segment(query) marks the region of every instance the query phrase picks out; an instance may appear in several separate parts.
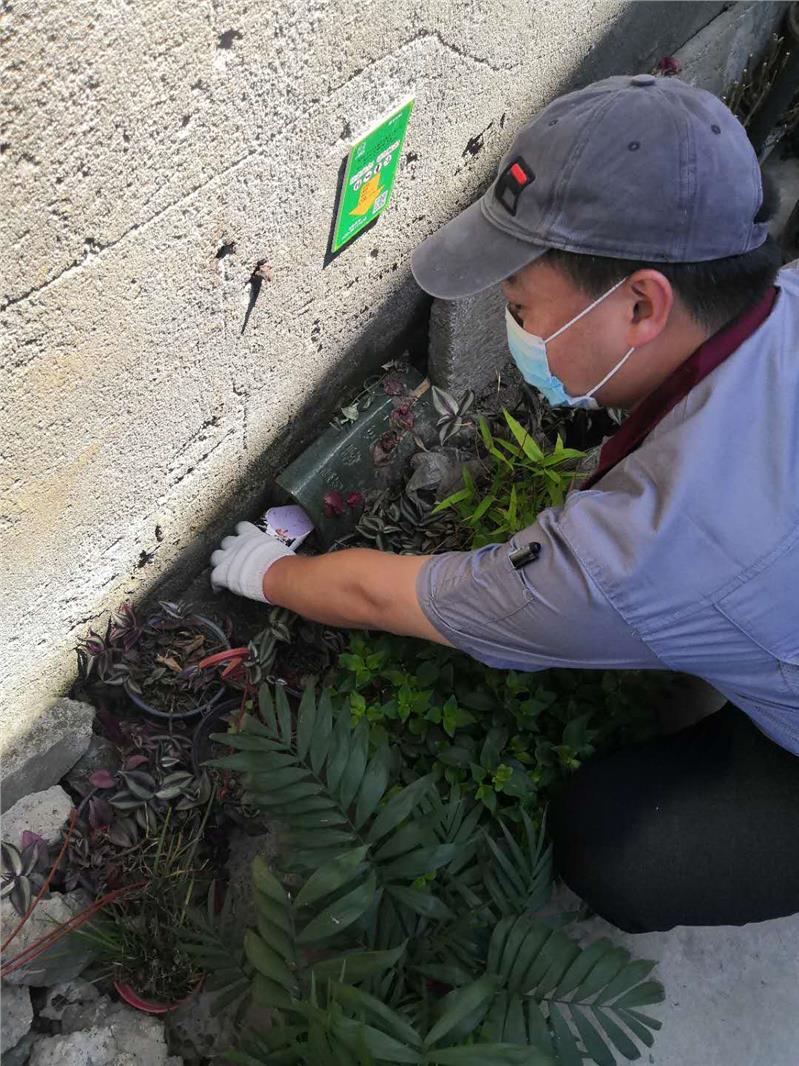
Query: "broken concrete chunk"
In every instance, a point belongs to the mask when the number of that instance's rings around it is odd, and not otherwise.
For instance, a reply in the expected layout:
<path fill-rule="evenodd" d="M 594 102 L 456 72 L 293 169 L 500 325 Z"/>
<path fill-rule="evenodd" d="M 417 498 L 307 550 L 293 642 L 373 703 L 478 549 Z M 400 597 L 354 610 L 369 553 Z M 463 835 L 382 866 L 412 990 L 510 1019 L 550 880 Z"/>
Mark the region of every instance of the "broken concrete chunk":
<path fill-rule="evenodd" d="M 29 732 L 16 740 L 3 753 L 0 781 L 2 788 L 0 810 L 5 811 L 29 793 L 45 790 L 58 783 L 89 747 L 95 710 L 90 704 L 62 697 L 49 707 L 37 720 Z"/>
<path fill-rule="evenodd" d="M 210 1060 L 216 1062 L 221 1055 L 236 1044 L 236 1026 L 230 1010 L 215 1014 L 211 1010 L 217 997 L 216 993 L 202 993 L 193 997 L 187 1002 L 164 1016 L 165 1027 L 168 1033 L 168 1043 L 172 1050 L 178 1052 L 186 1064 L 200 1064 Z"/>
<path fill-rule="evenodd" d="M 434 299 L 431 309 L 429 328 L 429 354 L 428 373 L 432 383 L 450 393 L 458 400 L 470 388 L 480 397 L 497 387 L 498 372 L 502 379 L 520 380 L 520 375 L 513 364 L 508 347 L 505 320 L 505 300 L 498 287 L 464 299 L 448 300 Z"/>
<path fill-rule="evenodd" d="M 85 939 L 72 935 L 66 935 L 53 945 L 17 969 L 6 975 L 5 979 L 9 984 L 42 987 L 72 980 L 82 971 L 92 957 L 92 952 Z M 24 950 L 54 931 L 55 924 L 63 924 L 88 905 L 89 898 L 83 891 L 77 891 L 64 895 L 56 893 L 41 900 L 24 925 L 4 953 L 4 962 L 10 962 Z M 4 942 L 18 925 L 20 918 L 7 897 L 0 902 L 0 936 Z"/>
<path fill-rule="evenodd" d="M 55 844 L 61 837 L 61 828 L 69 817 L 73 807 L 73 802 L 69 796 L 61 787 L 56 785 L 43 791 L 33 793 L 22 798 L 2 815 L 2 838 L 19 848 L 22 832 L 28 830 L 44 838 L 48 844 Z"/>
<path fill-rule="evenodd" d="M 35 1031 L 31 1030 L 12 1048 L 6 1051 L 4 1048 L 2 1055 L 2 1066 L 26 1066 L 29 1060 L 31 1049 L 38 1035 Z"/>
<path fill-rule="evenodd" d="M 110 1004 L 108 997 L 102 996 L 95 985 L 80 978 L 71 981 L 59 983 L 48 989 L 45 1005 L 39 1012 L 40 1016 L 52 1021 L 61 1022 L 61 1032 L 69 1032 L 89 1028 L 101 1021 L 101 1015 L 95 1013 L 97 1009 L 106 1010 Z"/>
<path fill-rule="evenodd" d="M 165 1039 L 163 1025 L 154 1017 L 131 1009 L 121 1004 L 110 1005 L 103 1022 L 85 1030 L 39 1038 L 34 1044 L 28 1066 L 141 1066 L 170 1066 L 181 1061 L 170 1057 Z"/>
<path fill-rule="evenodd" d="M 7 1054 L 23 1039 L 30 1029 L 33 1018 L 33 1013 L 29 988 L 23 987 L 17 987 L 3 982 L 0 996 L 2 1008 L 0 1012 L 0 1053 L 5 1064 Z"/>

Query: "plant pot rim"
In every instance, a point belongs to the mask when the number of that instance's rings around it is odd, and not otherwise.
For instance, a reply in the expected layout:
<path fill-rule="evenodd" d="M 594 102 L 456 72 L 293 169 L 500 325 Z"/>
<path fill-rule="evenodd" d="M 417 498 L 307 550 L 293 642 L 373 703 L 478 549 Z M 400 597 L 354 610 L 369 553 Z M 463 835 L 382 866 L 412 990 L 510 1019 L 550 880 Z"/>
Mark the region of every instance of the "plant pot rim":
<path fill-rule="evenodd" d="M 181 720 L 190 719 L 204 714 L 210 711 L 226 693 L 226 687 L 221 683 L 219 688 L 209 700 L 189 710 L 175 713 L 163 711 L 149 704 L 141 697 L 125 689 L 127 695 L 133 704 L 146 713 L 160 719 L 175 720 Z M 225 644 L 225 650 L 231 650 L 231 645 L 229 639 L 220 626 L 207 617 L 197 613 L 186 616 L 185 621 L 186 625 L 210 629 L 217 638 Z"/>
<path fill-rule="evenodd" d="M 205 979 L 205 974 L 202 974 L 197 982 L 187 995 L 171 1003 L 163 1003 L 146 1000 L 137 993 L 132 985 L 122 981 L 114 980 L 113 984 L 115 989 L 124 1002 L 142 1012 L 153 1014 L 163 1014 L 173 1010 L 186 1003 L 200 991 Z"/>

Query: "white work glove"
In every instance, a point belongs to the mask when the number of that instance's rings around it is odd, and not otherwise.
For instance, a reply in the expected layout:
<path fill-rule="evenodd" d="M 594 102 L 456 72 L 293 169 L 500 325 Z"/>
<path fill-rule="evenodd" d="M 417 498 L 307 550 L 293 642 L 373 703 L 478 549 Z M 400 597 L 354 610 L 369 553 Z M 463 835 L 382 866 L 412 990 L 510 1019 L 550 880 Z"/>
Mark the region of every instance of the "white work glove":
<path fill-rule="evenodd" d="M 270 566 L 278 559 L 295 553 L 282 542 L 249 522 L 243 521 L 237 524 L 235 535 L 226 536 L 222 541 L 220 547 L 212 553 L 210 561 L 212 566 L 211 583 L 213 589 L 226 588 L 235 593 L 265 603 L 270 603 L 263 593 L 263 579 Z"/>

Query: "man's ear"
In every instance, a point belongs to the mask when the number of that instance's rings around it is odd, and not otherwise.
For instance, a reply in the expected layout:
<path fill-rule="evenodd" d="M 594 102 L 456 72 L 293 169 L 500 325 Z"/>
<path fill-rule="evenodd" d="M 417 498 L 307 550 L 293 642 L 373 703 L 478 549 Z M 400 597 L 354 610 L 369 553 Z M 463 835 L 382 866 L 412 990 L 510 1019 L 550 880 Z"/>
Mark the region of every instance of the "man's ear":
<path fill-rule="evenodd" d="M 652 269 L 641 269 L 629 277 L 626 288 L 631 305 L 629 332 L 629 345 L 638 348 L 656 339 L 666 326 L 674 304 L 674 292 L 670 281 L 659 271 Z"/>

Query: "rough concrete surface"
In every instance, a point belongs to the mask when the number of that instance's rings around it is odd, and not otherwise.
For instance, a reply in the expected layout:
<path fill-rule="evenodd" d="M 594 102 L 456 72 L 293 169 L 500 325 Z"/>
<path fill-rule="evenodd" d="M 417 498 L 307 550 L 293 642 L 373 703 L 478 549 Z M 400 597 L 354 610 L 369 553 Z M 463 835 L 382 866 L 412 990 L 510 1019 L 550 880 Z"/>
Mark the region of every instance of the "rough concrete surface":
<path fill-rule="evenodd" d="M 71 981 L 84 969 L 92 953 L 79 938 L 67 935 L 6 976 L 5 980 L 10 984 L 42 987 Z M 80 890 L 65 894 L 56 893 L 40 901 L 5 953 L 4 963 L 9 962 L 40 939 L 52 933 L 56 924 L 63 924 L 88 905 L 90 899 Z M 0 934 L 4 943 L 19 924 L 20 918 L 8 899 L 0 900 Z"/>
<path fill-rule="evenodd" d="M 666 1001 L 658 1007 L 645 1010 L 663 1021 L 653 1049 L 640 1060 L 660 1066 L 797 1066 L 799 1042 L 799 915 L 740 927 L 679 927 L 666 933 L 626 934 L 598 918 L 584 924 L 585 943 L 606 935 L 630 950 L 634 957 L 659 960 L 654 975 L 665 985 Z"/>
<path fill-rule="evenodd" d="M 0 990 L 0 1053 L 5 1061 L 6 1054 L 19 1043 L 28 1032 L 33 1020 L 33 1012 L 30 991 L 27 987 L 10 985 L 4 982 Z"/>
<path fill-rule="evenodd" d="M 2 838 L 19 847 L 22 832 L 28 830 L 41 836 L 50 844 L 56 843 L 61 837 L 61 828 L 69 817 L 73 806 L 71 799 L 61 786 L 54 786 L 49 789 L 31 794 L 22 798 L 2 815 Z"/>
<path fill-rule="evenodd" d="M 409 276 L 410 249 L 482 192 L 517 126 L 549 99 L 577 83 L 618 71 L 646 69 L 712 19 L 721 3 L 633 3 L 599 0 L 530 5 L 526 0 L 424 0 L 368 5 L 221 0 L 209 5 L 56 3 L 19 0 L 0 12 L 2 128 L 0 139 L 0 261 L 4 265 L 0 320 L 3 367 L 0 535 L 4 573 L 1 731 L 8 745 L 72 679 L 74 640 L 120 599 L 183 587 L 235 521 L 264 502 L 271 473 L 319 428 L 349 382 L 385 357 L 428 304 Z M 408 91 L 417 97 L 392 202 L 376 226 L 324 267 L 339 171 L 350 141 Z M 262 258 L 274 267 L 242 335 L 250 274 Z"/>
<path fill-rule="evenodd" d="M 28 730 L 6 746 L 0 767 L 0 811 L 5 811 L 28 793 L 44 790 L 57 783 L 87 751 L 92 737 L 92 724 L 95 712 L 92 705 L 62 697 L 37 716 Z"/>
<path fill-rule="evenodd" d="M 497 386 L 498 377 L 515 379 L 519 376 L 510 356 L 507 342 L 505 319 L 505 302 L 500 289 L 496 287 L 470 298 L 454 300 L 433 300 L 430 316 L 429 343 L 429 376 L 433 383 L 448 391 L 458 399 L 471 387 L 480 396 Z"/>
<path fill-rule="evenodd" d="M 761 0 L 761 2 L 733 4 L 690 40 L 675 54 L 682 64 L 681 78 L 693 84 L 697 84 L 722 97 L 738 78 L 751 59 L 754 65 L 759 61 L 773 33 L 779 29 L 781 20 L 789 4 L 778 0 Z"/>
<path fill-rule="evenodd" d="M 88 1029 L 65 1034 L 38 1037 L 33 1044 L 28 1066 L 166 1066 L 171 1063 L 180 1063 L 180 1059 L 170 1059 L 165 1041 L 163 1025 L 157 1018 L 118 1004 L 110 1005 L 102 1022 Z"/>

